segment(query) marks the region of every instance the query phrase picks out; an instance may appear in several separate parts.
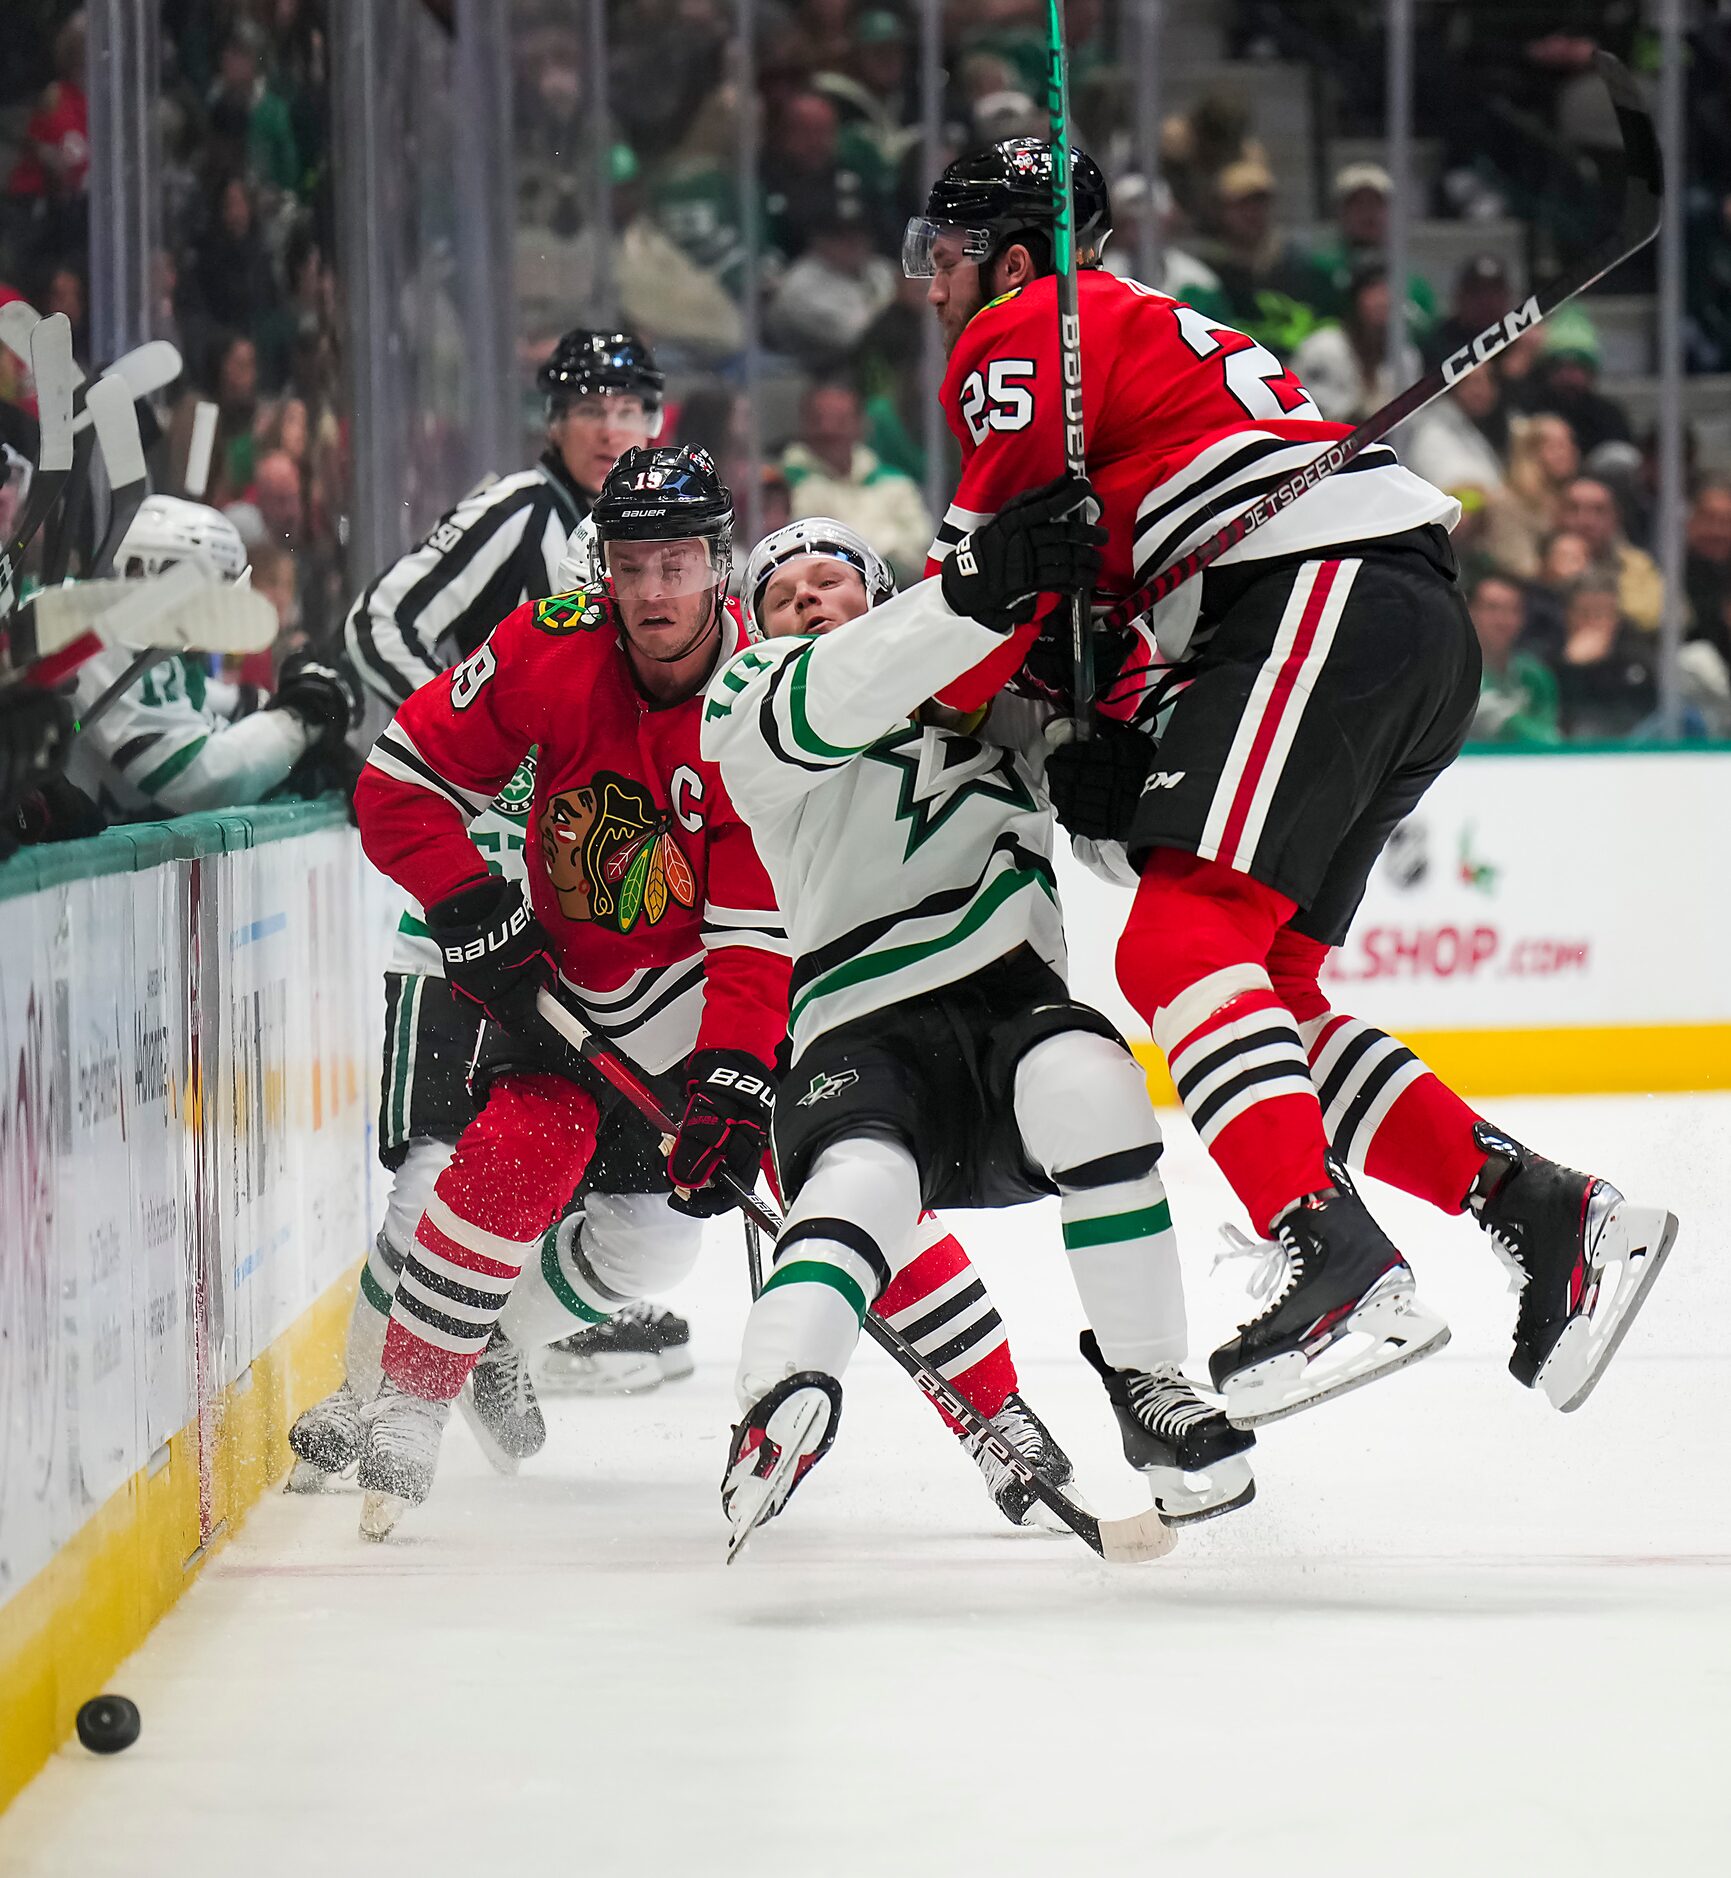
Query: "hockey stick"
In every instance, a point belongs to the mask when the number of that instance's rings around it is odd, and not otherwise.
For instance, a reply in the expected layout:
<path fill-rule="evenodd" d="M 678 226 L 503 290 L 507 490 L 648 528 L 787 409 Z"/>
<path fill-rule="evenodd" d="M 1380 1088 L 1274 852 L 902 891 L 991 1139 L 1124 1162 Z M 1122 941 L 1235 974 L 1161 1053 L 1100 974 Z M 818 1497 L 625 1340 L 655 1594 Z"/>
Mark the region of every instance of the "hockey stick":
<path fill-rule="evenodd" d="M 202 563 L 187 560 L 148 580 L 102 580 L 42 590 L 21 609 L 12 636 L 12 658 L 19 665 L 52 656 L 89 632 L 99 630 L 105 640 L 132 647 L 242 654 L 267 649 L 280 629 L 275 609 L 264 595 L 213 575 Z"/>
<path fill-rule="evenodd" d="M 3 548 L 4 567 L 0 569 L 0 589 L 11 588 L 19 561 L 54 505 L 65 484 L 73 463 L 73 402 L 77 369 L 72 356 L 70 323 L 64 314 L 35 322 L 28 335 L 29 361 L 37 395 L 39 435 L 37 461 L 30 492 L 12 539 Z"/>
<path fill-rule="evenodd" d="M 1617 229 L 1568 276 L 1509 311 L 1344 437 L 1329 446 L 1218 531 L 1112 607 L 1101 623 L 1106 630 L 1120 629 L 1194 577 L 1326 477 L 1332 475 L 1496 355 L 1518 335 L 1542 322 L 1652 240 L 1658 231 L 1663 185 L 1661 156 L 1649 108 L 1629 70 L 1611 55 L 1601 50 L 1594 57 L 1619 122 L 1626 173 Z"/>
<path fill-rule="evenodd" d="M 88 389 L 85 409 L 94 426 L 109 486 L 110 500 L 108 521 L 86 573 L 89 578 L 100 579 L 111 571 L 115 555 L 148 491 L 148 478 L 134 397 L 125 379 L 107 373 Z"/>
<path fill-rule="evenodd" d="M 1154 1509 L 1129 1519 L 1100 1519 L 1080 1508 L 1057 1488 L 942 1375 L 930 1366 L 899 1333 L 869 1311 L 863 1320 L 866 1333 L 915 1381 L 922 1391 L 965 1428 L 972 1439 L 999 1459 L 1058 1519 L 1109 1563 L 1139 1563 L 1166 1555 L 1176 1538 Z M 620 1091 L 665 1138 L 675 1133 L 675 1124 L 641 1076 L 622 1056 L 597 1040 L 553 990 L 544 988 L 537 994 L 536 1011 L 551 1028 Z M 750 1188 L 723 1170 L 720 1177 L 751 1223 L 774 1238 L 782 1224 L 775 1211 Z"/>
<path fill-rule="evenodd" d="M 1066 467 L 1073 475 L 1085 475 L 1085 439 L 1078 273 L 1075 247 L 1074 194 L 1069 133 L 1069 99 L 1062 0 L 1048 0 L 1048 106 L 1054 212 L 1053 261 L 1056 274 Z M 1095 686 L 1093 641 L 1087 596 L 1078 592 L 1070 602 L 1075 740 L 1084 742 L 1091 737 Z"/>

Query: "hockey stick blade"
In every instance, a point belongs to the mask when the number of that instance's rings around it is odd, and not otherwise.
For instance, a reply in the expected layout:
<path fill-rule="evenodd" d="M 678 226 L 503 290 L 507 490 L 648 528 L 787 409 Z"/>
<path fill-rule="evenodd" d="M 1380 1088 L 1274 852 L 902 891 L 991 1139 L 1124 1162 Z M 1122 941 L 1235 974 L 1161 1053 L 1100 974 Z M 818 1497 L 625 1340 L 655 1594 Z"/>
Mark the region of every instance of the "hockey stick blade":
<path fill-rule="evenodd" d="M 109 642 L 141 650 L 148 647 L 236 654 L 265 650 L 274 642 L 279 624 L 274 606 L 260 593 L 215 579 L 198 562 L 186 561 L 147 581 L 106 580 L 43 590 L 27 604 L 33 630 L 32 658 L 49 657 L 94 628 Z"/>
<path fill-rule="evenodd" d="M 1614 56 L 1600 50 L 1594 57 L 1618 120 L 1625 162 L 1624 188 L 1614 232 L 1591 252 L 1571 274 L 1507 312 L 1344 437 L 1332 443 L 1252 505 L 1108 610 L 1101 623 L 1106 630 L 1119 630 L 1201 572 L 1327 477 L 1336 473 L 1505 348 L 1515 337 L 1545 320 L 1651 241 L 1658 232 L 1664 183 L 1659 147 L 1650 111 L 1633 76 Z"/>
<path fill-rule="evenodd" d="M 1002 1462 L 1069 1530 L 1110 1563 L 1139 1563 L 1160 1557 L 1172 1549 L 1176 1538 L 1153 1511 L 1124 1520 L 1101 1520 L 1082 1509 L 1057 1488 L 939 1372 L 930 1366 L 899 1333 L 870 1311 L 864 1318 L 864 1331 L 913 1379 L 917 1386 Z M 536 1012 L 561 1038 L 606 1076 L 663 1136 L 674 1132 L 674 1124 L 641 1077 L 617 1052 L 602 1046 L 551 988 L 537 993 Z M 723 1177 L 747 1218 L 774 1240 L 783 1223 L 756 1193 L 724 1173 Z"/>
<path fill-rule="evenodd" d="M 176 381 L 183 372 L 183 360 L 172 342 L 152 339 L 116 359 L 102 374 L 103 379 L 117 380 L 124 385 L 133 401 L 147 399 Z M 90 420 L 87 393 L 86 409 L 78 418 L 78 428 L 83 429 Z"/>
<path fill-rule="evenodd" d="M 100 579 L 109 573 L 119 546 L 146 496 L 148 479 L 133 392 L 124 379 L 107 373 L 87 391 L 86 410 L 94 424 L 110 488 L 110 514 L 87 573 L 89 578 Z"/>

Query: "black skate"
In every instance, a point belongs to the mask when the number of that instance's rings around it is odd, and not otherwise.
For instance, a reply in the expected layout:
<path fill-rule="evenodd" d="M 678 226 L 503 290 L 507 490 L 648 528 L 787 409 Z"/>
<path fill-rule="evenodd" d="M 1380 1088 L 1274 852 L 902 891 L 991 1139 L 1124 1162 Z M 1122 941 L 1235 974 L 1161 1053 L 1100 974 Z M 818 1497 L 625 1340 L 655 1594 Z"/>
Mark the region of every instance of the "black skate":
<path fill-rule="evenodd" d="M 1187 1381 L 1176 1364 L 1165 1364 L 1147 1372 L 1114 1369 L 1105 1362 L 1092 1331 L 1084 1331 L 1079 1339 L 1082 1355 L 1101 1377 L 1116 1416 L 1127 1462 L 1149 1478 L 1154 1504 L 1165 1524 L 1174 1527 L 1218 1516 L 1251 1503 L 1256 1487 L 1244 1453 L 1256 1444 L 1252 1432 L 1236 1428 Z"/>
<path fill-rule="evenodd" d="M 758 1526 L 779 1514 L 800 1482 L 830 1448 L 839 1423 L 841 1388 L 838 1379 L 814 1370 L 788 1376 L 758 1400 L 735 1427 L 721 1492 L 723 1508 L 733 1527 L 727 1557 L 732 1564 Z"/>
<path fill-rule="evenodd" d="M 462 1412 L 490 1464 L 500 1473 L 515 1474 L 521 1461 L 538 1455 L 546 1441 L 546 1426 L 532 1385 L 528 1356 L 496 1326 L 458 1401 Z"/>
<path fill-rule="evenodd" d="M 551 1392 L 587 1394 L 631 1394 L 659 1387 L 663 1382 L 682 1379 L 693 1373 L 689 1323 L 672 1311 L 641 1301 L 628 1304 L 610 1319 L 550 1345 L 542 1357 L 540 1383 Z"/>
<path fill-rule="evenodd" d="M 1020 1528 L 1068 1534 L 1071 1530 L 1060 1521 L 1019 1475 L 979 1437 L 961 1430 L 958 1436 L 979 1468 L 995 1504 L 1011 1524 Z M 989 1418 L 992 1428 L 1003 1437 L 1054 1487 L 1061 1489 L 1082 1504 L 1072 1488 L 1074 1466 L 1041 1420 L 1017 1392 L 1009 1393 L 999 1413 Z"/>
<path fill-rule="evenodd" d="M 1236 1253 L 1260 1253 L 1264 1261 L 1249 1284 L 1253 1297 L 1273 1297 L 1264 1311 L 1212 1354 L 1209 1367 L 1215 1389 L 1224 1395 L 1231 1424 L 1245 1429 L 1274 1421 L 1356 1388 L 1443 1348 L 1450 1338 L 1447 1325 L 1418 1302 L 1412 1271 L 1358 1198 L 1343 1169 L 1331 1156 L 1328 1165 L 1335 1184 L 1296 1202 L 1274 1223 L 1278 1241 L 1254 1243 L 1227 1229 L 1228 1243 Z"/>
<path fill-rule="evenodd" d="M 1679 1222 L 1664 1209 L 1631 1206 L 1610 1183 L 1544 1159 L 1481 1122 L 1474 1137 L 1488 1157 L 1467 1204 L 1509 1265 L 1521 1294 L 1509 1370 L 1526 1388 L 1538 1388 L 1563 1413 L 1577 1409 L 1590 1394 L 1643 1303 L 1675 1239 Z"/>
<path fill-rule="evenodd" d="M 356 1466 L 362 1441 L 362 1403 L 346 1379 L 337 1390 L 305 1410 L 289 1430 L 288 1441 L 296 1460 L 285 1490 L 294 1493 L 320 1492 L 330 1478 L 348 1475 Z"/>

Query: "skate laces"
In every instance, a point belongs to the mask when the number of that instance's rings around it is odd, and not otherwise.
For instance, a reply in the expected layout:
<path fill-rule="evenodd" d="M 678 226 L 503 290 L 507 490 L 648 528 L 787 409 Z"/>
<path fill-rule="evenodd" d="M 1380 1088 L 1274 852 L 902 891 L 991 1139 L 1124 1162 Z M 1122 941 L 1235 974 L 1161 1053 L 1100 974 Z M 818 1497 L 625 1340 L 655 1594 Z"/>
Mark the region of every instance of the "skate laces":
<path fill-rule="evenodd" d="M 519 1415 L 527 1413 L 531 1400 L 530 1367 L 526 1352 L 510 1339 L 496 1330 L 481 1360 L 496 1373 L 503 1371 L 514 1409 Z"/>
<path fill-rule="evenodd" d="M 1255 1259 L 1259 1261 L 1246 1279 L 1246 1288 L 1250 1296 L 1263 1305 L 1265 1313 L 1276 1309 L 1303 1273 L 1303 1250 L 1283 1239 L 1252 1239 L 1230 1224 L 1222 1224 L 1220 1231 L 1226 1249 L 1215 1253 L 1210 1269 L 1211 1273 L 1230 1261 L 1241 1259 Z"/>
<path fill-rule="evenodd" d="M 1217 1411 L 1202 1399 L 1174 1365 L 1164 1365 L 1150 1372 L 1133 1373 L 1128 1384 L 1128 1395 L 1131 1407 L 1141 1422 L 1159 1435 L 1181 1435 L 1197 1424 L 1213 1417 Z"/>
<path fill-rule="evenodd" d="M 1037 1468 L 1043 1466 L 1047 1457 L 1045 1440 L 1039 1427 L 1017 1395 L 1011 1393 L 998 1413 L 989 1419 L 989 1425 L 998 1434 L 1006 1438 L 1029 1463 Z M 1007 1463 L 989 1447 L 983 1435 L 969 1434 L 964 1439 L 964 1444 L 986 1478 L 989 1488 L 994 1492 L 1013 1473 Z"/>

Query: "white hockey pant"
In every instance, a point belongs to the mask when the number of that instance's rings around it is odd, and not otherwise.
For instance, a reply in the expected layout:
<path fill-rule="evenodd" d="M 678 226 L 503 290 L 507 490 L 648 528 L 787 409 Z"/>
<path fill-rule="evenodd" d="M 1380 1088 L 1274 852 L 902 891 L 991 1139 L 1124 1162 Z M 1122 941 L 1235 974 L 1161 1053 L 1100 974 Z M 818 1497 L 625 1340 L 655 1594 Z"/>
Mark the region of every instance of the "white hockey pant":
<path fill-rule="evenodd" d="M 1164 1188 L 1156 1170 L 1162 1143 L 1140 1068 L 1120 1045 L 1094 1032 L 1066 1031 L 1035 1044 L 1017 1068 L 1014 1103 L 1023 1152 L 1059 1188 L 1064 1237 L 1078 1293 L 1108 1363 L 1142 1369 L 1185 1356 L 1186 1335 L 1182 1284 Z M 852 1136 L 832 1143 L 818 1155 L 785 1221 L 762 1294 L 749 1315 L 735 1384 L 741 1407 L 748 1408 L 784 1377 L 809 1369 L 840 1376 L 856 1344 L 865 1312 L 918 1250 L 915 1227 L 921 1208 L 919 1168 L 906 1146 L 877 1136 Z"/>

